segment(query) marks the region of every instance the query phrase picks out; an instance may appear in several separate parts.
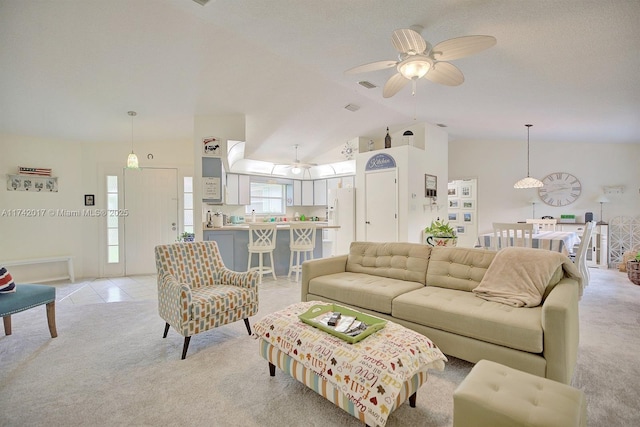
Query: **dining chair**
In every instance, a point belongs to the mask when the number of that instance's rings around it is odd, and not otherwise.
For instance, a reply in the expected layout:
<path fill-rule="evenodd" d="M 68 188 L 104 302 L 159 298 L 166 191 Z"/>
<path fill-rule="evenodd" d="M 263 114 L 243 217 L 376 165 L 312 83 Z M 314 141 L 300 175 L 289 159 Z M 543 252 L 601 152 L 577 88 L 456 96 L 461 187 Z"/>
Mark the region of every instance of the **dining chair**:
<path fill-rule="evenodd" d="M 494 238 L 493 241 L 493 249 L 498 250 L 507 247 L 515 246 L 532 248 L 533 224 L 519 223 L 493 223 Z"/>
<path fill-rule="evenodd" d="M 275 223 L 250 223 L 249 228 L 248 258 L 247 271 L 256 270 L 259 274 L 259 283 L 262 283 L 262 278 L 264 274 L 271 273 L 275 281 L 276 280 L 275 267 L 273 253 L 276 248 L 276 239 L 277 229 Z M 258 254 L 258 266 L 251 268 L 253 254 Z M 264 254 L 268 254 L 270 258 L 270 266 L 264 266 Z"/>
<path fill-rule="evenodd" d="M 557 219 L 526 219 L 526 224 L 534 224 L 534 233 L 542 231 L 556 231 Z"/>
<path fill-rule="evenodd" d="M 587 287 L 590 277 L 589 271 L 586 264 L 587 260 L 587 253 L 591 248 L 592 246 L 590 242 L 595 228 L 595 222 L 591 221 L 586 223 L 578 248 L 576 251 L 574 256 L 570 256 L 583 278 L 583 287 Z"/>
<path fill-rule="evenodd" d="M 314 259 L 313 252 L 316 242 L 316 225 L 312 223 L 292 223 L 290 226 L 290 260 L 288 278 L 295 271 L 296 281 L 297 283 L 301 270 L 301 256 L 303 261 Z"/>

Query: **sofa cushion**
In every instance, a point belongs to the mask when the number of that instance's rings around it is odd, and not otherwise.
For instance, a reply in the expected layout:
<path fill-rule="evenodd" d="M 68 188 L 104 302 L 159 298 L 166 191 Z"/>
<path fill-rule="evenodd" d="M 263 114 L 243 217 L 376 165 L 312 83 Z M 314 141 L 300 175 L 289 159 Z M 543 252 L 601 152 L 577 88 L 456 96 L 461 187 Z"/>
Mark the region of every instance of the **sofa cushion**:
<path fill-rule="evenodd" d="M 472 293 L 438 287 L 429 286 L 398 296 L 393 302 L 392 316 L 397 318 L 468 337 L 515 349 L 533 353 L 541 353 L 543 349 L 543 332 L 541 324 L 541 307 L 527 308 L 509 306 L 501 303 L 483 300 Z"/>
<path fill-rule="evenodd" d="M 484 249 L 463 248 L 455 247 L 448 248 L 442 247 L 434 247 L 431 252 L 427 274 L 427 285 L 459 290 L 470 291 L 474 289 L 480 283 L 497 252 Z"/>
<path fill-rule="evenodd" d="M 430 246 L 413 243 L 388 243 L 352 242 L 346 266 L 346 271 L 354 273 L 362 273 L 405 281 L 417 282 L 424 285 L 426 281 L 426 274 L 431 250 Z"/>
<path fill-rule="evenodd" d="M 417 282 L 400 280 L 361 273 L 344 272 L 312 278 L 309 283 L 309 293 L 353 306 L 367 309 L 391 315 L 392 302 L 396 297 L 410 291 L 425 287 Z"/>

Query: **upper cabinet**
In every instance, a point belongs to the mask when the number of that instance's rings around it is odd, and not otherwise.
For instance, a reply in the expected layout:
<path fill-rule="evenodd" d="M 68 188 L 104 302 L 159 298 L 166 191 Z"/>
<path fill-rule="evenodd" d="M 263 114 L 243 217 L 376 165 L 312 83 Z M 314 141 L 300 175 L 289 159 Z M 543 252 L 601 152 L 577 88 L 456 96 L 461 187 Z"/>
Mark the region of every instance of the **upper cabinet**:
<path fill-rule="evenodd" d="M 202 198 L 204 202 L 212 204 L 223 204 L 223 186 L 226 184 L 223 182 L 224 176 L 224 169 L 220 158 L 214 158 L 202 157 Z"/>
<path fill-rule="evenodd" d="M 249 205 L 251 200 L 250 193 L 250 175 L 227 174 L 226 178 L 227 194 L 226 205 Z"/>
<path fill-rule="evenodd" d="M 302 190 L 301 203 L 302 206 L 314 206 L 314 181 L 301 181 Z"/>
<path fill-rule="evenodd" d="M 301 206 L 302 204 L 302 181 L 297 180 L 293 180 L 293 206 Z"/>
<path fill-rule="evenodd" d="M 313 183 L 314 205 L 319 206 L 327 206 L 327 179 L 322 179 L 320 180 L 314 180 Z"/>

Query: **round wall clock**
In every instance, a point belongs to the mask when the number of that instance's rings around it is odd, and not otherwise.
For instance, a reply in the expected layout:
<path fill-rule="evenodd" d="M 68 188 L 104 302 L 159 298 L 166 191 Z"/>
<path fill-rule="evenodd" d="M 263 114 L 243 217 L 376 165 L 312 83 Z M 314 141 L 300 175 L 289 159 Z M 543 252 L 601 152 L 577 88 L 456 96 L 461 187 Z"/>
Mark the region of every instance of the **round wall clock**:
<path fill-rule="evenodd" d="M 570 173 L 562 172 L 557 172 L 545 176 L 542 180 L 544 186 L 538 189 L 538 194 L 543 202 L 551 206 L 559 207 L 568 205 L 576 201 L 580 195 L 582 187 L 579 179 Z"/>

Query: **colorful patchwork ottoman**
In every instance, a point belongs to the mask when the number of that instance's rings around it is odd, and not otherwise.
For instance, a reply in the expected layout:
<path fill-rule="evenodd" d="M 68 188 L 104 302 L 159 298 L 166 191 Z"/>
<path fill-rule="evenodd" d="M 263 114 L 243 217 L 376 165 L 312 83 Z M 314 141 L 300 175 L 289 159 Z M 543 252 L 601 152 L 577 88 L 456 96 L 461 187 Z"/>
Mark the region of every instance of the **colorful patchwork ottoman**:
<path fill-rule="evenodd" d="M 274 376 L 276 366 L 280 369 L 369 426 L 384 426 L 390 414 L 408 399 L 411 406 L 415 407 L 417 390 L 427 379 L 429 369 L 443 370 L 447 359 L 437 347 L 426 337 L 390 321 L 380 330 L 353 344 L 300 320 L 299 316 L 314 306 L 331 304 L 315 301 L 294 304 L 280 311 L 267 315 L 254 326 L 255 335 L 259 338 L 259 352 L 269 363 L 270 376 Z"/>

